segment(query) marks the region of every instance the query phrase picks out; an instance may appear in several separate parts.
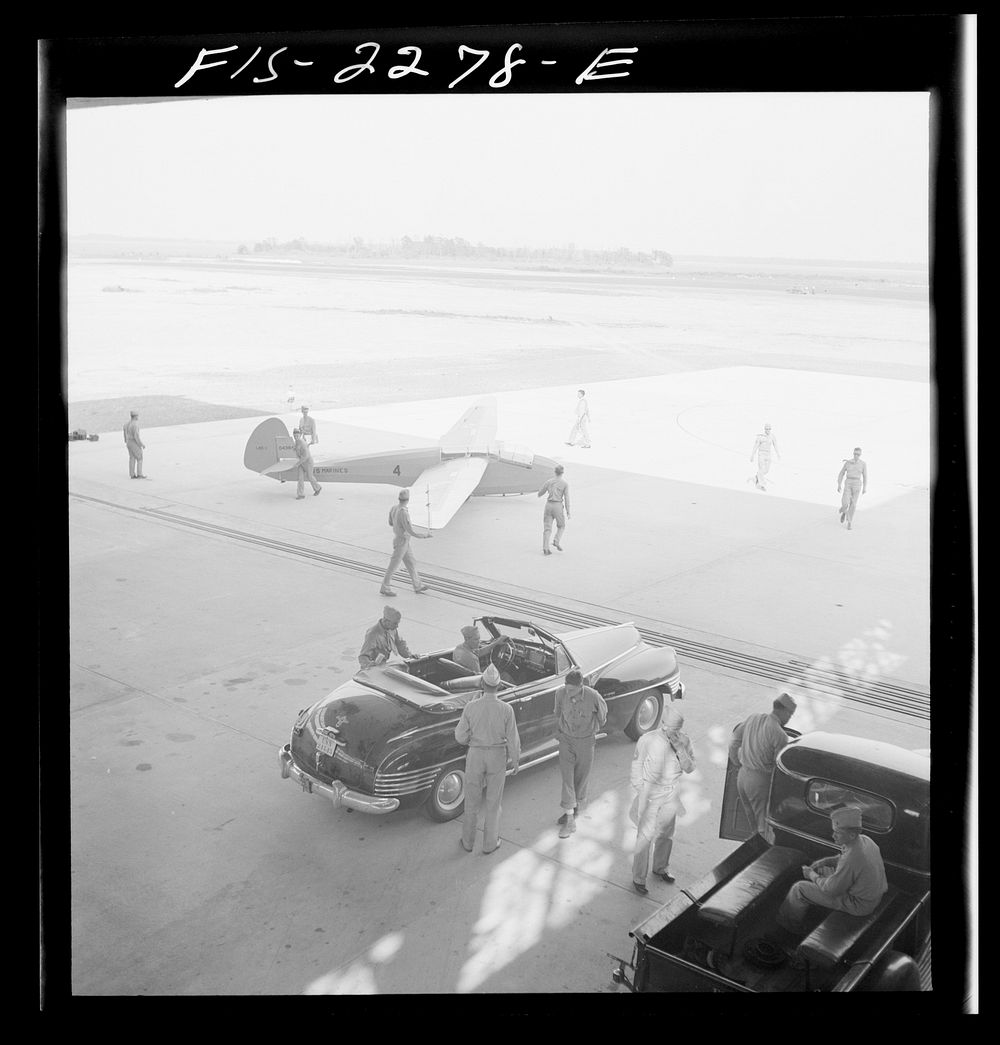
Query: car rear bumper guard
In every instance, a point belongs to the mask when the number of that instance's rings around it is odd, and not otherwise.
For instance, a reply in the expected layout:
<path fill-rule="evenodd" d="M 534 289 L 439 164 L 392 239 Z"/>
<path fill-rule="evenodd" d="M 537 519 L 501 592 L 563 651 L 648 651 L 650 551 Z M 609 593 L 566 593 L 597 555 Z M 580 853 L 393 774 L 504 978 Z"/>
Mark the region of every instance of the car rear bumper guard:
<path fill-rule="evenodd" d="M 286 744 L 278 752 L 279 768 L 283 779 L 294 779 L 306 793 L 322 795 L 331 801 L 334 806 L 344 806 L 362 812 L 373 814 L 386 814 L 399 808 L 399 800 L 395 798 L 370 796 L 351 790 L 341 781 L 335 780 L 327 784 L 309 775 L 293 762 L 290 752 L 290 745 Z"/>

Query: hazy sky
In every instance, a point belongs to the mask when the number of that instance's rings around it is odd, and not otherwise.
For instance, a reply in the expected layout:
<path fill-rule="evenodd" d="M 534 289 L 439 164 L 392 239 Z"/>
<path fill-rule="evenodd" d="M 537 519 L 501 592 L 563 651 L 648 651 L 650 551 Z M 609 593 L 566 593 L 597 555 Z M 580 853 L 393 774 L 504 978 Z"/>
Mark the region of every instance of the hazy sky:
<path fill-rule="evenodd" d="M 338 96 L 234 98 L 77 109 L 66 112 L 69 236 L 88 233 L 251 242 L 268 237 L 340 243 L 357 235 L 372 242 L 439 234 L 492 245 L 659 249 L 678 254 L 927 262 L 929 98 L 927 93 L 713 94 Z"/>

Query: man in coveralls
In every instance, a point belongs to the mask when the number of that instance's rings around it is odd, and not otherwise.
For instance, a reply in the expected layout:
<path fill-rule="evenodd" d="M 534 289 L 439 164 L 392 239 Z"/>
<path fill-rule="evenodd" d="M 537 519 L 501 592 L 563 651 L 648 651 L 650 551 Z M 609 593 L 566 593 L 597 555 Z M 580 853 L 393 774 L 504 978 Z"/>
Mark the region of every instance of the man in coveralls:
<path fill-rule="evenodd" d="M 875 910 L 888 888 L 884 865 L 879 848 L 873 840 L 862 833 L 862 810 L 856 806 L 843 806 L 832 813 L 833 842 L 842 848 L 839 856 L 824 858 L 802 868 L 805 880 L 793 884 L 777 914 L 778 924 L 788 932 L 799 934 L 804 931 L 810 907 L 818 907 L 841 911 L 858 916 L 868 916 Z"/>
<path fill-rule="evenodd" d="M 846 516 L 847 528 L 852 530 L 852 522 L 861 494 L 867 492 L 867 465 L 861 458 L 862 449 L 856 446 L 853 451 L 853 459 L 845 459 L 837 479 L 837 490 L 839 494 L 843 483 L 843 492 L 840 513 L 840 521 L 843 525 Z"/>
<path fill-rule="evenodd" d="M 393 575 L 401 564 L 405 565 L 409 573 L 415 592 L 419 594 L 428 590 L 428 586 L 423 583 L 418 573 L 415 561 L 409 547 L 410 537 L 429 538 L 431 534 L 419 534 L 412 527 L 408 513 L 409 489 L 402 489 L 398 496 L 398 504 L 390 509 L 388 520 L 394 534 L 392 555 L 381 585 L 380 593 L 384 596 L 396 597 L 390 586 Z"/>
<path fill-rule="evenodd" d="M 305 442 L 300 428 L 294 428 L 293 433 L 295 451 L 299 460 L 297 475 L 297 490 L 296 499 L 304 499 L 304 485 L 306 478 L 311 483 L 315 496 L 322 492 L 322 488 L 314 478 L 313 469 L 313 460 L 308 446 Z"/>
<path fill-rule="evenodd" d="M 576 405 L 576 420 L 566 441 L 567 445 L 576 445 L 577 441 L 582 439 L 582 448 L 590 448 L 589 423 L 589 405 L 585 398 L 585 391 L 581 389 L 578 393 L 578 401 Z"/>
<path fill-rule="evenodd" d="M 310 446 L 318 443 L 315 419 L 308 415 L 309 407 L 304 404 L 301 408 L 302 417 L 299 426 L 304 439 L 308 436 Z"/>
<path fill-rule="evenodd" d="M 740 768 L 737 777 L 737 791 L 745 812 L 755 830 L 769 842 L 774 840 L 766 822 L 767 807 L 771 778 L 779 752 L 788 744 L 789 738 L 783 727 L 791 718 L 797 705 L 789 694 L 784 693 L 774 700 L 771 712 L 751 715 L 734 729 L 729 749 L 729 759 Z"/>
<path fill-rule="evenodd" d="M 136 411 L 130 411 L 130 419 L 123 427 L 124 440 L 129 454 L 129 478 L 143 479 L 148 478 L 142 472 L 143 454 L 145 447 L 141 440 L 138 419 L 140 414 Z"/>
<path fill-rule="evenodd" d="M 512 776 L 519 772 L 520 740 L 512 706 L 498 699 L 498 689 L 501 680 L 499 671 L 492 663 L 483 674 L 483 692 L 481 697 L 465 705 L 455 731 L 456 740 L 468 749 L 465 774 L 465 800 L 463 830 L 460 844 L 466 852 L 472 852 L 481 808 L 483 812 L 483 852 L 486 856 L 499 848 L 501 841 L 499 834 L 502 796 L 507 765 L 512 764 Z"/>
<path fill-rule="evenodd" d="M 549 545 L 553 519 L 556 523 L 556 535 L 552 542 L 558 550 L 563 551 L 560 543 L 570 511 L 570 505 L 568 491 L 568 483 L 562 478 L 564 470 L 563 465 L 555 465 L 554 477 L 546 481 L 538 492 L 537 497 L 546 496 L 546 501 L 543 522 L 543 554 L 547 556 L 552 554 Z"/>
<path fill-rule="evenodd" d="M 605 726 L 608 711 L 607 704 L 596 690 L 583 684 L 583 676 L 577 668 L 567 672 L 565 684 L 557 689 L 554 698 L 554 711 L 559 743 L 559 760 L 562 782 L 561 807 L 564 811 L 558 822 L 561 826 L 559 838 L 569 837 L 576 829 L 576 813 L 586 799 L 588 782 L 593 763 L 597 732 Z"/>
<path fill-rule="evenodd" d="M 690 773 L 696 768 L 690 741 L 681 728 L 684 722 L 683 714 L 671 704 L 664 711 L 659 729 L 643 735 L 637 743 L 630 771 L 630 783 L 633 793 L 633 800 L 629 815 L 637 830 L 632 869 L 633 888 L 642 895 L 648 893 L 646 882 L 652 849 L 653 873 L 667 883 L 676 881 L 669 871 L 669 859 L 671 855 L 677 816 L 685 811 L 677 793 L 678 783 L 682 773 Z"/>
<path fill-rule="evenodd" d="M 399 611 L 387 605 L 380 620 L 367 630 L 359 656 L 359 664 L 362 669 L 386 663 L 392 658 L 405 659 L 413 656 L 406 642 L 398 633 L 398 625 L 402 615 Z"/>

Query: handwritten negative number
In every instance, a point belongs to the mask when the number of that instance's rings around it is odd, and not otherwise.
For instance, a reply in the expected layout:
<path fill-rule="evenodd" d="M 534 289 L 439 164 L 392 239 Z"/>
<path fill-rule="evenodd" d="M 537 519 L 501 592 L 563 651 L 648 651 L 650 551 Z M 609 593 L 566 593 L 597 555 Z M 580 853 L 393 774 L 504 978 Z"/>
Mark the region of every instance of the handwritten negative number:
<path fill-rule="evenodd" d="M 508 48 L 505 55 L 503 67 L 491 76 L 488 82 L 490 87 L 495 88 L 506 87 L 510 82 L 513 68 L 522 64 L 526 64 L 524 59 L 511 60 L 513 52 L 522 50 L 522 45 L 515 43 Z M 461 44 L 458 49 L 460 59 L 464 59 L 467 54 L 480 55 L 478 61 L 448 85 L 449 90 L 477 69 L 489 57 L 490 52 L 469 47 Z"/>
<path fill-rule="evenodd" d="M 414 55 L 410 65 L 393 66 L 388 71 L 388 77 L 391 79 L 396 79 L 404 76 L 410 73 L 427 76 L 428 72 L 417 67 L 421 58 L 422 53 L 421 48 L 414 46 L 406 46 L 398 49 L 397 54 L 402 55 Z"/>

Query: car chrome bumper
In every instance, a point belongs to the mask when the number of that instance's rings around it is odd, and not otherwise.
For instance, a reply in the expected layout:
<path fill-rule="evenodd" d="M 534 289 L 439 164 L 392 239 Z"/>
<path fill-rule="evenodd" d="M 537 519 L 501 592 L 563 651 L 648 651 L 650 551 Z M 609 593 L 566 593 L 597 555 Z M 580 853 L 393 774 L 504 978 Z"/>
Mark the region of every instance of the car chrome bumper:
<path fill-rule="evenodd" d="M 343 806 L 363 812 L 374 814 L 384 814 L 396 810 L 399 805 L 399 799 L 386 797 L 374 797 L 350 790 L 343 782 L 335 780 L 328 784 L 322 782 L 301 770 L 293 761 L 290 752 L 290 745 L 287 744 L 278 750 L 279 768 L 283 779 L 294 779 L 306 793 L 320 794 L 327 798 L 336 806 Z"/>

